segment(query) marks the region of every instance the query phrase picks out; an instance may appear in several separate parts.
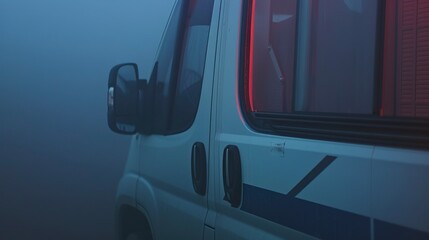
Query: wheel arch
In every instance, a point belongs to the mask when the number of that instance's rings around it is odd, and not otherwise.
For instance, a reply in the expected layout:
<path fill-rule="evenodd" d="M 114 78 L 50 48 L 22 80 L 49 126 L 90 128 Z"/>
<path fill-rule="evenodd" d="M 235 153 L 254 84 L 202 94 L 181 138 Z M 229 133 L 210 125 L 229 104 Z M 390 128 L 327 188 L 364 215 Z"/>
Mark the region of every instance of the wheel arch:
<path fill-rule="evenodd" d="M 141 207 L 133 206 L 128 204 L 124 204 L 119 206 L 117 210 L 116 217 L 116 225 L 117 239 L 124 240 L 130 233 L 139 232 L 143 232 L 148 235 L 152 240 L 153 233 L 151 225 L 150 220 L 146 212 Z"/>

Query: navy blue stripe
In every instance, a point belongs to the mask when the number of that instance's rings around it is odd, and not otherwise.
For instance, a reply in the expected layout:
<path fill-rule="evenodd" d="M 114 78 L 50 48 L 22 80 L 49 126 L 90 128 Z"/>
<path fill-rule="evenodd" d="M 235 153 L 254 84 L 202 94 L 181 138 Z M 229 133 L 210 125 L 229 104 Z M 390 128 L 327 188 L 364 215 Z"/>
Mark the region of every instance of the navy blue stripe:
<path fill-rule="evenodd" d="M 329 207 L 297 198 L 249 185 L 243 183 L 243 200 L 241 210 L 279 224 L 296 230 L 323 239 L 343 239 L 358 240 L 370 239 L 370 218 L 334 208 Z"/>
<path fill-rule="evenodd" d="M 338 157 L 328 155 L 319 162 L 294 188 L 293 187 L 287 195 L 290 197 L 295 197 L 306 187 L 322 172 Z"/>
<path fill-rule="evenodd" d="M 429 233 L 416 230 L 401 226 L 393 224 L 378 220 L 374 220 L 374 233 L 375 239 L 379 239 L 400 240 L 404 239 L 417 240 L 428 240 L 429 238 Z"/>

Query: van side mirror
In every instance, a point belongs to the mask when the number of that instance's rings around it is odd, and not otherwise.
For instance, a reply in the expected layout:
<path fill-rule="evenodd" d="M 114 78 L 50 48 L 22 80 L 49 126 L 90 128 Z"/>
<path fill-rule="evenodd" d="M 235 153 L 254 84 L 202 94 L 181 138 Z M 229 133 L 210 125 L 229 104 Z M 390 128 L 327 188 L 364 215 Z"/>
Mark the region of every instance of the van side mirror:
<path fill-rule="evenodd" d="M 113 67 L 110 72 L 108 83 L 108 124 L 111 130 L 118 133 L 131 135 L 137 132 L 139 98 L 138 78 L 138 68 L 136 64 L 132 63 L 127 63 L 125 64 L 120 64 Z"/>

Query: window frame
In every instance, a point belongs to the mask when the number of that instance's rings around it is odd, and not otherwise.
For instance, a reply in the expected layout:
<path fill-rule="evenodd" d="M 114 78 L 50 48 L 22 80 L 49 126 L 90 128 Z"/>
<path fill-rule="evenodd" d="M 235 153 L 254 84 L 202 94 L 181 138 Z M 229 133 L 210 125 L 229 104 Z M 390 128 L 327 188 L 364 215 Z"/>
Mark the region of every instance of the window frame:
<path fill-rule="evenodd" d="M 293 113 L 280 113 L 250 112 L 250 97 L 248 93 L 249 65 L 249 56 L 252 7 L 253 0 L 243 0 L 240 40 L 239 59 L 239 69 L 238 90 L 240 106 L 243 117 L 250 128 L 257 132 L 268 134 L 300 138 L 350 143 L 422 149 L 429 149 L 429 119 L 425 118 L 393 117 L 384 117 L 377 115 L 299 112 Z M 385 72 L 383 55 L 385 48 L 385 14 L 386 0 L 380 0 L 378 7 L 379 14 L 376 27 L 377 33 L 375 56 L 375 68 L 374 110 L 374 114 L 378 114 L 382 101 L 382 83 Z M 299 3 L 296 10 L 299 14 Z M 298 14 L 297 19 L 297 25 L 300 17 Z M 296 72 L 293 81 L 296 82 Z M 296 53 L 294 61 L 296 65 Z M 296 46 L 298 38 L 295 42 Z"/>

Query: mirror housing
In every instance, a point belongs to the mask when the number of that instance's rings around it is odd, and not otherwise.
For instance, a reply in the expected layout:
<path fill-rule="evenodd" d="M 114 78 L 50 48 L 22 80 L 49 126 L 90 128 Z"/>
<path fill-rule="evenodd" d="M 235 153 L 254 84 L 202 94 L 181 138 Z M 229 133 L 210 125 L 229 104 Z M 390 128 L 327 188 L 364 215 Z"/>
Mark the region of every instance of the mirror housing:
<path fill-rule="evenodd" d="M 139 103 L 139 83 L 138 68 L 135 63 L 126 63 L 114 66 L 110 71 L 108 83 L 108 125 L 111 130 L 117 133 L 131 135 L 137 133 L 138 129 Z"/>

